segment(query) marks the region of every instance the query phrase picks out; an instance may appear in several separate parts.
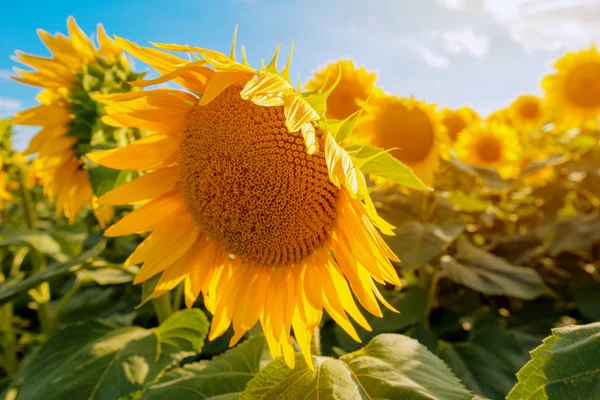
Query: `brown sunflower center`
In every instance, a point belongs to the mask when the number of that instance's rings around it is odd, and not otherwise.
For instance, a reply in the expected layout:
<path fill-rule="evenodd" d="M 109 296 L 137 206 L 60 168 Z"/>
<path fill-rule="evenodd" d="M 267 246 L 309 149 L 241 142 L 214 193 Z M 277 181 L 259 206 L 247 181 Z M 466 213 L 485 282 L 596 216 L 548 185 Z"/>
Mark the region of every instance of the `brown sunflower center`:
<path fill-rule="evenodd" d="M 435 140 L 435 135 L 432 123 L 427 113 L 420 109 L 416 108 L 409 109 L 405 105 L 397 103 L 386 108 L 378 120 L 378 132 L 374 140 L 376 145 L 383 148 L 397 148 L 390 152 L 395 157 L 401 161 L 408 164 L 414 164 L 425 160 L 432 150 Z"/>
<path fill-rule="evenodd" d="M 453 142 L 457 140 L 459 133 L 463 131 L 466 127 L 467 123 L 463 117 L 454 112 L 450 112 L 445 115 L 442 121 L 447 130 L 448 136 Z"/>
<path fill-rule="evenodd" d="M 487 164 L 491 164 L 496 162 L 500 160 L 502 152 L 502 145 L 496 137 L 492 136 L 484 136 L 479 138 L 476 144 L 476 151 L 481 161 Z"/>
<path fill-rule="evenodd" d="M 240 257 L 243 261 L 266 266 L 289 265 L 299 262 L 325 242 L 336 221 L 338 190 L 330 181 L 324 153 L 319 151 L 312 155 L 308 155 L 300 132 L 289 132 L 286 127 L 283 107 L 262 107 L 240 98 L 241 85 L 234 85 L 226 90 L 207 105 L 197 106 L 191 111 L 181 144 L 179 160 L 181 185 L 188 210 L 206 235 L 230 253 Z"/>
<path fill-rule="evenodd" d="M 538 101 L 534 99 L 524 99 L 520 104 L 518 108 L 519 112 L 523 118 L 528 119 L 535 119 L 539 117 L 541 113 L 541 107 Z"/>
<path fill-rule="evenodd" d="M 590 62 L 584 64 L 578 65 L 572 68 L 567 75 L 565 83 L 565 95 L 569 101 L 578 106 L 586 108 L 591 108 L 600 107 L 600 63 L 596 62 Z"/>

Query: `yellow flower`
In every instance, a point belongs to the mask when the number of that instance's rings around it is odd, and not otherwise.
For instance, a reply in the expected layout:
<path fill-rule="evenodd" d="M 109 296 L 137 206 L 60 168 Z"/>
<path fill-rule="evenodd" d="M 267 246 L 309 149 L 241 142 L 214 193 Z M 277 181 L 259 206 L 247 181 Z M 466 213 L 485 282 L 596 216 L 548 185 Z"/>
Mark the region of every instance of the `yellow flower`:
<path fill-rule="evenodd" d="M 223 335 L 231 324 L 235 333 L 229 345 L 234 344 L 259 321 L 273 357 L 283 356 L 288 366 L 294 367 L 294 354 L 290 335 L 292 330 L 306 360 L 311 367 L 310 346 L 312 334 L 321 321 L 323 309 L 355 339 L 359 340 L 348 314 L 362 327 L 369 327 L 353 299 L 352 292 L 364 308 L 377 316 L 382 316 L 377 300 L 389 307 L 374 282 L 401 284 L 390 260 L 397 260 L 375 228 L 390 235 L 392 227 L 378 216 L 368 193 L 363 175 L 329 132 L 322 130 L 319 114 L 289 81 L 289 61 L 281 74 L 276 67 L 277 54 L 266 68 L 256 70 L 235 60 L 234 52 L 228 57 L 216 51 L 191 46 L 154 44 L 160 49 L 193 53 L 200 61 L 190 61 L 156 49 L 142 47 L 121 38 L 116 39 L 123 48 L 161 73 L 162 77 L 149 81 L 137 81 L 133 85 L 146 86 L 173 80 L 189 91 L 166 89 L 101 96 L 108 114 L 103 120 L 117 126 L 135 126 L 153 133 L 121 149 L 91 153 L 87 156 L 108 168 L 144 170 L 148 173 L 100 197 L 99 204 L 144 204 L 108 229 L 105 235 L 114 236 L 151 232 L 126 261 L 126 265 L 143 264 L 135 280 L 136 284 L 162 273 L 152 295 L 156 298 L 183 283 L 186 306 L 191 307 L 202 292 L 206 308 L 213 314 L 209 340 Z"/>
<path fill-rule="evenodd" d="M 42 88 L 37 98 L 40 105 L 16 114 L 13 123 L 42 127 L 41 131 L 33 137 L 24 154 L 38 153 L 38 156 L 30 168 L 30 183 L 36 177 L 44 187 L 44 194 L 55 202 L 57 215 L 64 214 L 72 224 L 81 209 L 92 202 L 93 194 L 87 173 L 83 166 L 78 145 L 90 143 L 91 131 L 98 117 L 94 102 L 87 95 L 86 85 L 90 85 L 93 79 L 86 80 L 86 72 L 90 66 L 95 66 L 94 73 L 104 66 L 108 68 L 117 62 L 123 69 L 128 70 L 127 62 L 119 47 L 106 34 L 102 25 L 98 24 L 98 33 L 99 49 L 89 40 L 77 25 L 73 17 L 68 18 L 69 37 L 58 34 L 54 36 L 42 30 L 37 31 L 40 37 L 52 54 L 52 58 L 41 57 L 17 51 L 14 60 L 29 66 L 35 71 L 14 70 L 20 75 L 12 78 L 16 81 Z M 101 215 L 97 215 L 100 224 L 104 225 L 107 221 Z"/>
<path fill-rule="evenodd" d="M 496 123 L 512 127 L 513 125 L 510 114 L 508 109 L 500 109 L 493 112 L 486 117 L 485 120 L 486 123 Z"/>
<path fill-rule="evenodd" d="M 515 130 L 508 126 L 494 122 L 489 122 L 484 124 L 476 124 L 467 129 L 459 139 L 456 145 L 456 152 L 459 159 L 468 164 L 475 166 L 494 168 L 505 178 L 509 177 L 518 170 L 518 159 L 521 148 L 518 136 Z"/>
<path fill-rule="evenodd" d="M 452 143 L 456 142 L 461 133 L 472 123 L 480 119 L 479 115 L 475 111 L 468 107 L 462 107 L 458 109 L 452 109 L 446 108 L 441 111 L 441 123 L 445 126 L 447 135 Z"/>
<path fill-rule="evenodd" d="M 440 162 L 439 155 L 444 129 L 435 110 L 435 106 L 410 98 L 402 98 L 387 95 L 376 97 L 370 100 L 356 127 L 357 137 L 369 140 L 376 146 L 383 148 L 394 148 L 389 153 L 411 168 L 415 174 L 427 185 L 431 186 Z"/>
<path fill-rule="evenodd" d="M 557 72 L 544 78 L 542 83 L 551 115 L 557 125 L 567 127 L 597 127 L 597 122 L 600 115 L 600 54 L 594 45 L 589 49 L 574 53 L 570 52 L 555 62 L 554 66 Z"/>
<path fill-rule="evenodd" d="M 538 187 L 544 186 L 555 177 L 555 167 L 544 167 L 523 177 L 523 182 L 527 185 Z M 548 158 L 548 156 L 538 149 L 532 147 L 523 153 L 520 162 L 520 174 L 527 173 L 527 169 L 531 163 L 544 160 Z"/>
<path fill-rule="evenodd" d="M 343 59 L 336 62 L 330 63 L 320 70 L 314 73 L 313 78 L 306 83 L 305 88 L 310 91 L 316 90 L 323 86 L 325 90 L 329 89 L 335 82 L 341 72 L 340 80 L 327 99 L 327 107 L 326 116 L 332 119 L 343 120 L 359 110 L 370 95 L 377 93 L 379 91 L 375 86 L 375 82 L 377 78 L 376 74 L 367 71 L 364 67 L 356 68 L 353 61 Z"/>
<path fill-rule="evenodd" d="M 542 99 L 534 95 L 521 95 L 511 104 L 508 110 L 508 116 L 513 127 L 520 133 L 529 133 L 541 127 L 546 121 L 546 116 Z"/>

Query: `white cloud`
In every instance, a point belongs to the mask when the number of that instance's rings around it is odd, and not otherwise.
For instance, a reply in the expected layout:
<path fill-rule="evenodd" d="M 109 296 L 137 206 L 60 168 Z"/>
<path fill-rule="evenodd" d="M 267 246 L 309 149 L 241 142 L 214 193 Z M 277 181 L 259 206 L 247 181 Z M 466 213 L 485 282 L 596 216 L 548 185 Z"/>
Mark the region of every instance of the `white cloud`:
<path fill-rule="evenodd" d="M 21 102 L 15 99 L 6 98 L 0 97 L 0 117 L 5 117 L 10 116 L 20 109 L 22 106 Z"/>
<path fill-rule="evenodd" d="M 10 79 L 10 77 L 13 73 L 11 70 L 1 69 L 0 70 L 0 80 Z"/>
<path fill-rule="evenodd" d="M 466 4 L 466 0 L 436 0 L 436 3 L 441 7 L 446 8 L 452 10 L 457 10 L 465 8 Z"/>
<path fill-rule="evenodd" d="M 447 31 L 441 34 L 441 38 L 445 43 L 445 48 L 449 53 L 458 54 L 467 53 L 476 58 L 482 58 L 488 51 L 488 37 L 484 34 L 478 34 L 474 32 L 473 28 L 469 27 L 461 31 Z"/>
<path fill-rule="evenodd" d="M 596 0 L 484 0 L 484 9 L 500 22 L 506 26 L 512 38 L 521 44 L 526 51 L 541 49 L 554 51 L 566 49 L 573 50 L 589 46 L 591 44 L 600 42 L 600 1 Z"/>
<path fill-rule="evenodd" d="M 415 43 L 412 47 L 416 53 L 420 55 L 423 60 L 430 66 L 434 68 L 443 69 L 448 67 L 450 63 L 449 59 L 441 55 L 435 53 L 430 49 L 424 46 Z"/>

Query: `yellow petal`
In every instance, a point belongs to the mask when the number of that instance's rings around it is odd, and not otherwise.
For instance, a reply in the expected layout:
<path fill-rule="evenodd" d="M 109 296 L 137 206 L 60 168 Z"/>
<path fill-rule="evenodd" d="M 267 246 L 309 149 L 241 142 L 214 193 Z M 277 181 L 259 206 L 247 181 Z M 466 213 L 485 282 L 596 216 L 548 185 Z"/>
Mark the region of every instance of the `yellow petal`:
<path fill-rule="evenodd" d="M 99 204 L 115 205 L 134 203 L 158 197 L 172 190 L 178 181 L 179 177 L 179 166 L 175 166 L 157 170 L 146 174 L 138 178 L 126 183 L 107 193 L 98 199 Z"/>
<path fill-rule="evenodd" d="M 179 138 L 173 136 L 155 135 L 150 136 L 140 139 L 125 147 L 85 154 L 89 159 L 99 164 L 109 168 L 123 170 L 131 169 L 136 170 L 148 170 L 152 169 L 178 151 L 179 145 Z"/>

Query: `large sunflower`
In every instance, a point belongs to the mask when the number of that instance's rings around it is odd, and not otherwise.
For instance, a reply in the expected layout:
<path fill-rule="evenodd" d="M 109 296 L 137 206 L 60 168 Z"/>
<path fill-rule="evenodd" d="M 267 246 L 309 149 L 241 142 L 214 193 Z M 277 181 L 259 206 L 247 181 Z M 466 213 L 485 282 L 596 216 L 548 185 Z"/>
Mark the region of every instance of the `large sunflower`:
<path fill-rule="evenodd" d="M 600 113 L 600 54 L 594 45 L 590 49 L 580 51 L 576 53 L 568 53 L 563 57 L 557 60 L 554 66 L 557 70 L 554 74 L 546 76 L 543 80 L 542 85 L 546 93 L 546 97 L 553 122 L 560 126 L 573 127 L 584 127 L 589 126 L 596 127 Z"/>
<path fill-rule="evenodd" d="M 58 33 L 54 36 L 42 30 L 37 32 L 52 54 L 51 58 L 36 56 L 17 51 L 14 60 L 31 67 L 35 71 L 14 70 L 20 75 L 12 78 L 19 82 L 43 88 L 37 97 L 40 105 L 15 114 L 14 124 L 41 126 L 41 131 L 32 138 L 25 154 L 39 153 L 29 171 L 43 185 L 45 195 L 55 202 L 57 215 L 64 214 L 72 224 L 81 208 L 93 202 L 94 196 L 87 173 L 81 158 L 94 139 L 103 144 L 115 138 L 104 138 L 102 130 L 97 127 L 102 112 L 88 94 L 99 91 L 106 92 L 129 90 L 122 83 L 134 77 L 120 48 L 106 34 L 103 27 L 99 23 L 97 33 L 99 48 L 95 47 L 78 26 L 73 18 L 69 16 L 68 23 L 69 38 Z M 101 226 L 105 224 L 113 217 L 112 208 L 104 207 L 93 208 Z"/>
<path fill-rule="evenodd" d="M 390 153 L 399 160 L 410 167 L 416 175 L 427 185 L 431 186 L 440 162 L 439 156 L 441 143 L 443 143 L 444 128 L 435 110 L 435 106 L 410 98 L 401 98 L 389 95 L 375 97 L 370 100 L 356 127 L 357 137 L 368 139 L 376 146 L 383 148 L 393 148 Z"/>
<path fill-rule="evenodd" d="M 508 117 L 510 120 L 511 124 L 519 133 L 529 133 L 541 127 L 545 123 L 546 116 L 542 99 L 534 95 L 522 95 L 513 101 L 508 110 Z"/>
<path fill-rule="evenodd" d="M 378 300 L 391 308 L 382 297 L 375 282 L 399 285 L 400 281 L 390 261 L 396 259 L 376 230 L 391 234 L 392 227 L 378 216 L 369 197 L 363 175 L 353 165 L 352 159 L 336 142 L 332 134 L 322 129 L 326 124 L 309 102 L 314 96 L 304 97 L 289 81 L 289 61 L 281 74 L 276 67 L 277 54 L 266 68 L 255 70 L 245 60 L 241 63 L 216 51 L 191 46 L 154 44 L 159 49 L 193 53 L 200 61 L 190 61 L 156 49 L 142 47 L 121 38 L 116 39 L 123 48 L 161 73 L 162 78 L 132 83 L 140 87 L 173 80 L 189 91 L 160 89 L 134 93 L 101 96 L 107 111 L 105 121 L 117 126 L 135 126 L 154 133 L 121 149 L 91 153 L 87 156 L 109 168 L 144 170 L 148 173 L 109 192 L 98 200 L 102 205 L 145 203 L 108 229 L 105 235 L 114 236 L 151 232 L 126 261 L 126 265 L 143 264 L 134 282 L 140 283 L 162 273 L 153 293 L 156 298 L 183 283 L 186 305 L 190 308 L 202 292 L 206 308 L 213 314 L 209 339 L 214 339 L 233 326 L 232 346 L 259 321 L 273 357 L 283 356 L 290 368 L 294 363 L 291 329 L 307 362 L 311 366 L 310 347 L 312 333 L 321 320 L 323 309 L 355 339 L 359 339 L 347 313 L 360 325 L 369 329 L 352 296 L 369 312 L 381 316 Z"/>
<path fill-rule="evenodd" d="M 521 145 L 516 131 L 509 126 L 493 122 L 488 122 L 484 124 L 476 124 L 467 129 L 459 139 L 455 146 L 457 157 L 462 161 L 468 164 L 475 166 L 494 168 L 505 178 L 509 177 L 519 169 L 518 159 L 520 154 Z"/>
<path fill-rule="evenodd" d="M 480 118 L 477 112 L 468 107 L 462 107 L 458 109 L 452 109 L 446 108 L 441 111 L 441 122 L 445 127 L 448 138 L 453 144 L 457 140 L 461 133 L 472 123 L 479 120 Z"/>
<path fill-rule="evenodd" d="M 364 67 L 356 68 L 352 60 L 343 59 L 336 62 L 330 63 L 318 71 L 314 73 L 313 77 L 306 83 L 305 88 L 312 91 L 322 88 L 326 90 L 330 89 L 334 84 L 339 74 L 339 81 L 332 91 L 327 100 L 327 109 L 326 114 L 328 118 L 343 120 L 353 114 L 361 108 L 368 97 L 380 91 L 375 85 L 377 77 L 376 73 L 368 72 Z"/>

